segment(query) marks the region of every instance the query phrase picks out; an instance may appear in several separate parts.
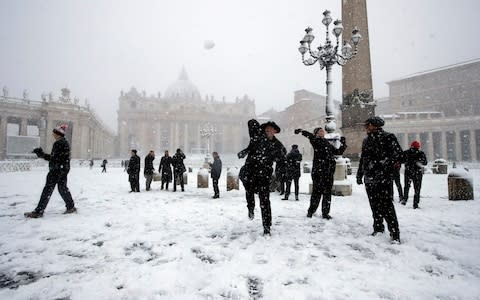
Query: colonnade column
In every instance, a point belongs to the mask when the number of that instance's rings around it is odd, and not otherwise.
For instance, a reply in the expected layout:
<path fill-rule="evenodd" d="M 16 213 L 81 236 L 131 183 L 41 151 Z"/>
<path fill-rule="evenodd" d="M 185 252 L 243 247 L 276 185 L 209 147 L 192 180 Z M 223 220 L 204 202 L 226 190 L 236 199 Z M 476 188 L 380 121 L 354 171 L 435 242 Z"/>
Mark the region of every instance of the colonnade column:
<path fill-rule="evenodd" d="M 474 161 L 479 160 L 479 158 L 477 156 L 477 150 L 475 136 L 475 130 L 470 130 L 470 142 L 471 160 Z"/>
<path fill-rule="evenodd" d="M 6 146 L 7 128 L 7 117 L 5 116 L 0 116 L 0 160 L 2 160 L 6 158 Z"/>
<path fill-rule="evenodd" d="M 428 133 L 428 141 L 427 149 L 425 149 L 427 153 L 427 160 L 433 160 L 435 156 L 434 155 L 433 139 L 433 135 L 431 131 L 429 132 Z"/>
<path fill-rule="evenodd" d="M 457 130 L 455 130 L 455 160 L 457 161 L 461 161 L 462 159 L 462 155 L 461 138 L 461 131 Z"/>
<path fill-rule="evenodd" d="M 28 132 L 27 133 L 28 119 L 24 118 L 22 118 L 20 124 L 20 136 L 27 136 Z"/>

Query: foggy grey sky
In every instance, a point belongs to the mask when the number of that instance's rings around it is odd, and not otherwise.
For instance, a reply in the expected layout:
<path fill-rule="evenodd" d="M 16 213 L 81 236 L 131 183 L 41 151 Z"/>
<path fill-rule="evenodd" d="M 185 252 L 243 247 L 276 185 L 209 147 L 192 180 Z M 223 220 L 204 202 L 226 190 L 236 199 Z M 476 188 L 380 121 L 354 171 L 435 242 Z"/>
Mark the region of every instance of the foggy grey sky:
<path fill-rule="evenodd" d="M 147 95 L 161 93 L 178 77 L 181 67 L 185 66 L 191 81 L 199 88 L 202 97 L 213 94 L 218 101 L 225 95 L 228 102 L 247 93 L 256 100 L 257 114 L 272 107 L 280 111 L 293 102 L 293 91 L 304 88 L 325 95 L 325 71 L 319 71 L 318 66 L 306 67 L 302 64 L 297 48 L 307 26 L 311 26 L 317 38 L 313 43 L 315 47 L 324 40 L 324 27 L 321 23 L 322 13 L 325 9 L 331 10 L 333 19 L 341 18 L 341 1 L 294 0 L 253 0 L 231 1 L 220 0 L 124 1 L 83 0 L 73 1 L 14 1 L 0 0 L 0 88 L 7 85 L 10 96 L 21 96 L 24 89 L 28 90 L 31 98 L 40 100 L 40 93 L 53 91 L 55 96 L 59 96 L 61 87 L 68 87 L 82 102 L 86 97 L 103 121 L 116 131 L 116 113 L 120 90 L 128 91 L 132 85 L 140 91 L 145 90 Z M 388 96 L 388 81 L 417 72 L 460 62 L 480 57 L 480 43 L 477 32 L 480 27 L 480 1 L 474 0 L 367 0 L 374 93 L 375 98 Z M 334 98 L 341 99 L 341 82 L 340 67 L 336 65 L 334 77 Z M 205 40 L 214 40 L 215 48 L 206 51 L 203 46 Z"/>

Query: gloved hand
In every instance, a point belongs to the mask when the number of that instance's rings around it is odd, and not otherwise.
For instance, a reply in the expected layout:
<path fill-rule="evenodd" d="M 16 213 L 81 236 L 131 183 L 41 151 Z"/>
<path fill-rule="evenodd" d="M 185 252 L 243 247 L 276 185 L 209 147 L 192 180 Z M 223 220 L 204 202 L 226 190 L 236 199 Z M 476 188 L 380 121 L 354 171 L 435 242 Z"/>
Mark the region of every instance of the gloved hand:
<path fill-rule="evenodd" d="M 239 151 L 237 155 L 239 159 L 241 159 L 245 157 L 247 153 L 244 151 Z"/>
<path fill-rule="evenodd" d="M 362 185 L 363 184 L 362 177 L 357 177 L 357 183 L 358 185 Z"/>
<path fill-rule="evenodd" d="M 294 132 L 296 134 L 298 134 L 302 132 L 302 129 L 295 129 Z"/>
<path fill-rule="evenodd" d="M 340 138 L 340 142 L 343 144 L 347 143 L 346 142 L 346 138 L 343 136 L 341 137 Z"/>
<path fill-rule="evenodd" d="M 36 148 L 31 152 L 34 153 L 38 156 L 36 157 L 43 157 L 44 153 L 42 148 L 40 146 L 39 148 Z"/>

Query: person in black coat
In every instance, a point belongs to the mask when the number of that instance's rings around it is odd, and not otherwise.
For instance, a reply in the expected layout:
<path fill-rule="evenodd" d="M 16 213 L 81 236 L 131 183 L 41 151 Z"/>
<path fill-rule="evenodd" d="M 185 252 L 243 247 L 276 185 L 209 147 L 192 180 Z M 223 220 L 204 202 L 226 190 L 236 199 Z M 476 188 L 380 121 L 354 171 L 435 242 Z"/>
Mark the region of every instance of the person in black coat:
<path fill-rule="evenodd" d="M 167 149 L 164 153 L 164 155 L 161 159 L 159 167 L 159 172 L 161 175 L 161 190 L 163 190 L 165 184 L 165 189 L 168 190 L 168 186 L 169 184 L 172 180 L 172 167 L 171 169 L 172 163 L 172 159 L 169 155 L 169 153 Z"/>
<path fill-rule="evenodd" d="M 298 149 L 298 145 L 293 144 L 291 151 L 287 154 L 286 159 L 287 163 L 286 172 L 286 189 L 284 198 L 281 200 L 288 200 L 290 193 L 292 180 L 294 181 L 295 191 L 295 200 L 298 201 L 299 189 L 299 179 L 301 175 L 300 165 L 302 160 L 302 156 Z"/>
<path fill-rule="evenodd" d="M 102 173 L 106 173 L 106 166 L 108 162 L 105 158 L 102 162 L 102 166 L 101 164 L 102 169 Z"/>
<path fill-rule="evenodd" d="M 420 192 L 422 183 L 423 173 L 423 169 L 427 164 L 427 160 L 426 156 L 424 152 L 420 150 L 420 143 L 417 141 L 413 141 L 409 149 L 403 152 L 403 162 L 405 163 L 404 184 L 404 197 L 401 204 L 405 205 L 407 203 L 410 184 L 413 180 L 414 194 L 413 208 L 417 209 L 419 204 L 420 198 Z"/>
<path fill-rule="evenodd" d="M 332 187 L 333 187 L 335 169 L 336 167 L 335 155 L 342 155 L 346 148 L 347 148 L 344 136 L 340 138 L 341 145 L 337 150 L 325 137 L 325 132 L 323 128 L 316 128 L 313 133 L 301 129 L 297 129 L 293 132 L 296 134 L 300 133 L 309 139 L 314 150 L 313 165 L 311 174 L 313 183 L 313 189 L 311 197 L 310 204 L 307 214 L 307 217 L 311 218 L 316 211 L 322 197 L 322 218 L 327 219 L 331 219 L 330 212 Z"/>
<path fill-rule="evenodd" d="M 155 154 L 153 150 L 150 150 L 144 160 L 144 175 L 146 179 L 146 191 L 150 191 L 151 186 L 151 182 L 152 182 L 154 170 L 153 161 L 155 158 Z"/>
<path fill-rule="evenodd" d="M 55 140 L 54 145 L 53 143 L 51 154 L 44 153 L 41 147 L 33 150 L 37 157 L 42 158 L 49 161 L 49 171 L 47 175 L 46 182 L 38 204 L 34 211 L 25 213 L 24 216 L 28 218 L 38 218 L 43 216 L 44 211 L 55 188 L 56 185 L 60 194 L 66 205 L 66 209 L 65 214 L 73 213 L 77 211 L 70 192 L 67 186 L 67 178 L 70 168 L 70 146 L 68 142 L 65 138 L 65 132 L 67 128 L 67 124 L 63 124 L 54 129 L 52 134 Z"/>
<path fill-rule="evenodd" d="M 238 153 L 238 157 L 242 158 L 248 155 L 244 165 L 240 171 L 239 177 L 245 187 L 248 213 L 249 219 L 253 220 L 255 203 L 254 194 L 258 193 L 260 201 L 260 205 L 262 217 L 262 222 L 264 230 L 264 235 L 270 235 L 270 230 L 272 222 L 269 187 L 273 170 L 272 166 L 274 162 L 284 159 L 283 151 L 284 147 L 280 141 L 276 139 L 275 134 L 280 132 L 279 126 L 273 122 L 267 122 L 260 125 L 257 120 L 251 119 L 248 123 L 250 137 L 250 141 L 248 147 Z"/>
<path fill-rule="evenodd" d="M 213 163 L 209 163 L 211 170 L 211 175 L 213 186 L 214 192 L 214 196 L 211 198 L 219 198 L 219 193 L 218 182 L 221 175 L 222 167 L 222 162 L 217 152 L 213 152 L 212 154 L 214 161 Z"/>
<path fill-rule="evenodd" d="M 172 162 L 174 177 L 174 182 L 173 191 L 176 192 L 176 188 L 177 182 L 179 182 L 181 187 L 181 190 L 183 193 L 184 189 L 184 183 L 183 174 L 186 170 L 183 160 L 187 157 L 185 155 L 179 147 L 176 151 L 176 152 L 172 158 Z"/>
<path fill-rule="evenodd" d="M 140 166 L 140 158 L 137 154 L 137 150 L 133 149 L 131 151 L 131 157 L 129 161 L 127 169 L 127 173 L 129 176 L 129 180 L 131 188 L 131 192 L 140 192 L 139 182 Z"/>
<path fill-rule="evenodd" d="M 383 130 L 384 120 L 379 117 L 371 117 L 365 121 L 365 128 L 367 132 L 367 136 L 364 140 L 362 146 L 362 150 L 357 173 L 357 184 L 363 184 L 365 181 L 365 187 L 369 200 L 373 218 L 373 235 L 384 232 L 383 220 L 387 221 L 387 226 L 390 232 L 392 242 L 400 243 L 400 234 L 398 222 L 393 202 L 393 173 L 395 168 L 400 164 L 402 157 L 402 150 L 395 135 Z"/>

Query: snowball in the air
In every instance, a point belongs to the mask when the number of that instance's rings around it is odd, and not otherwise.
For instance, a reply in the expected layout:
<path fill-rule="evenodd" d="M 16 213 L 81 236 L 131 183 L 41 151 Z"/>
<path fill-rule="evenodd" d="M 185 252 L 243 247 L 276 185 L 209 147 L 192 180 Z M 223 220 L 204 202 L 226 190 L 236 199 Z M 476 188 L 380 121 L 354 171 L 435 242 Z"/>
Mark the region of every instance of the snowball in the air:
<path fill-rule="evenodd" d="M 215 43 L 211 40 L 206 40 L 204 43 L 204 48 L 208 50 L 212 49 L 215 45 Z"/>

